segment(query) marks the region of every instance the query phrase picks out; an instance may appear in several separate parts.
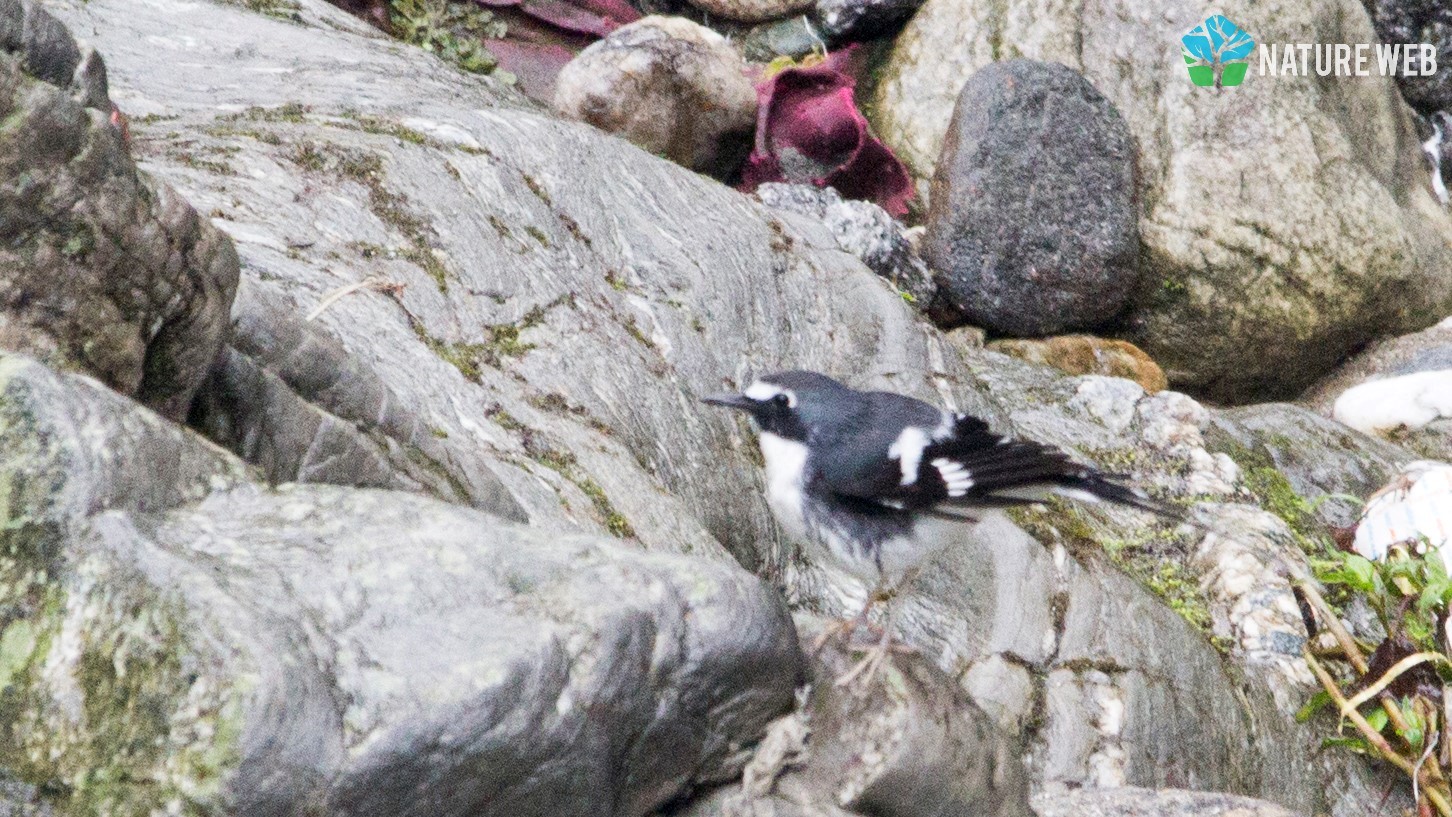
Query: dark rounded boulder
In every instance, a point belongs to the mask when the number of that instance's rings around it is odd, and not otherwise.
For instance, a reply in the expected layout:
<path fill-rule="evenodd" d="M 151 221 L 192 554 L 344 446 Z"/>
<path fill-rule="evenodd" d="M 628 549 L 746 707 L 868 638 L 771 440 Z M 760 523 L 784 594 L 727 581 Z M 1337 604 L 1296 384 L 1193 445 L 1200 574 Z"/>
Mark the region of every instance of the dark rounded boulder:
<path fill-rule="evenodd" d="M 924 246 L 925 256 L 940 278 L 940 313 L 1001 333 L 1023 336 L 1050 335 L 1102 325 L 1120 312 L 1136 280 L 1139 242 L 1134 140 L 1121 114 L 1081 74 L 1061 64 L 1024 60 L 992 63 L 973 75 L 961 90 L 932 182 Z"/>
<path fill-rule="evenodd" d="M 1386 44 L 1413 44 L 1412 75 L 1404 75 L 1399 71 L 1396 81 L 1407 103 L 1421 114 L 1430 115 L 1438 111 L 1452 110 L 1452 72 L 1445 67 L 1452 62 L 1452 7 L 1444 0 L 1364 0 L 1379 39 Z M 1433 46 L 1437 69 L 1423 75 L 1423 53 L 1415 46 L 1428 43 Z"/>

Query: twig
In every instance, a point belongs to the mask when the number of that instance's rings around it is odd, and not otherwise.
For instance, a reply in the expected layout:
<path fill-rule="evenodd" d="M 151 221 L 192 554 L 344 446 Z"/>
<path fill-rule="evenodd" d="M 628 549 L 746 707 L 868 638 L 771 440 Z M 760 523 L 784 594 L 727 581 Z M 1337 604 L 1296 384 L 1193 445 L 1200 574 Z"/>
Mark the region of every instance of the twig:
<path fill-rule="evenodd" d="M 1319 592 L 1310 582 L 1300 581 L 1297 585 L 1322 615 L 1322 622 L 1341 647 L 1347 659 L 1359 675 L 1365 675 L 1369 668 L 1354 639 L 1345 629 L 1337 616 Z"/>
<path fill-rule="evenodd" d="M 1309 582 L 1302 580 L 1297 584 L 1311 604 L 1319 610 L 1325 626 L 1341 647 L 1347 660 L 1361 677 L 1369 674 L 1369 666 L 1354 639 L 1341 623 L 1338 617 L 1316 588 Z M 1403 733 L 1407 732 L 1407 724 L 1396 701 L 1388 694 L 1382 694 L 1380 702 L 1390 721 L 1396 729 Z"/>
<path fill-rule="evenodd" d="M 1375 729 L 1366 720 L 1355 708 L 1345 709 L 1346 701 L 1335 681 L 1309 650 L 1303 648 L 1303 657 L 1328 694 L 1368 742 L 1387 761 L 1398 767 L 1416 783 L 1421 770 L 1393 749 L 1388 741 Z M 1429 786 L 1420 790 L 1437 810 L 1440 817 L 1452 817 L 1452 805 L 1443 794 L 1434 787 Z"/>
<path fill-rule="evenodd" d="M 1376 696 L 1403 674 L 1415 666 L 1427 662 L 1439 662 L 1448 666 L 1452 666 L 1452 661 L 1435 652 L 1421 652 L 1406 657 L 1391 667 L 1376 681 L 1347 701 L 1348 706 L 1355 708 Z"/>
<path fill-rule="evenodd" d="M 377 276 L 370 276 L 362 280 L 337 289 L 325 296 L 313 310 L 307 314 L 304 320 L 310 322 L 317 318 L 333 304 L 345 296 L 361 290 L 368 290 L 396 296 L 406 285 L 401 283 L 390 281 Z"/>
<path fill-rule="evenodd" d="M 1418 777 L 1425 762 L 1435 749 L 1440 739 L 1440 732 L 1433 732 L 1426 748 L 1415 765 L 1412 781 L 1414 802 L 1420 802 L 1418 782 Z"/>

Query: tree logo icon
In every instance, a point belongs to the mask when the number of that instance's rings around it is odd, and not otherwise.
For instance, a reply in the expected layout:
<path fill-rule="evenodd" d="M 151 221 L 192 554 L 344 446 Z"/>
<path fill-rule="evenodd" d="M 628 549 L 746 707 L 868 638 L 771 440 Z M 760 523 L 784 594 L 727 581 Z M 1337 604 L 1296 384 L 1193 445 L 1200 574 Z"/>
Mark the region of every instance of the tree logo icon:
<path fill-rule="evenodd" d="M 1256 44 L 1252 38 L 1225 16 L 1216 14 L 1210 17 L 1182 37 L 1183 55 L 1192 81 L 1196 86 L 1233 87 L 1242 82 L 1249 68 L 1249 57 Z"/>

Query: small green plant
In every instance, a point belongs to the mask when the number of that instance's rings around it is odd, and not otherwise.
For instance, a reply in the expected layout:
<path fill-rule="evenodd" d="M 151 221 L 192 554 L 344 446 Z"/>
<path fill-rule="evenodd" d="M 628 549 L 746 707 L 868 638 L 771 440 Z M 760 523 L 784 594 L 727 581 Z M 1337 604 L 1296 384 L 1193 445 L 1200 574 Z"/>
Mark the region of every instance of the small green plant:
<path fill-rule="evenodd" d="M 1358 642 L 1341 624 L 1335 610 L 1309 581 L 1296 584 L 1308 621 L 1324 625 L 1335 645 L 1315 645 L 1315 633 L 1302 654 L 1323 688 L 1297 715 L 1304 722 L 1320 709 L 1333 704 L 1340 714 L 1338 734 L 1324 743 L 1380 759 L 1394 765 L 1409 777 L 1420 814 L 1452 817 L 1452 789 L 1447 775 L 1452 766 L 1452 735 L 1448 734 L 1443 702 L 1452 692 L 1452 660 L 1448 660 L 1448 606 L 1452 599 L 1452 583 L 1440 554 L 1433 549 L 1395 546 L 1384 561 L 1374 562 L 1356 554 L 1343 553 L 1312 562 L 1314 571 L 1330 592 L 1364 601 L 1376 615 L 1387 637 L 1374 646 Z M 1349 721 L 1356 731 L 1345 735 L 1344 724 Z"/>
<path fill-rule="evenodd" d="M 454 2 L 447 0 L 392 0 L 391 20 L 396 34 L 403 40 L 417 45 L 470 72 L 484 74 L 493 72 L 498 62 L 482 44 L 483 39 L 504 37 L 505 25 L 494 19 L 492 13 L 472 3 Z"/>

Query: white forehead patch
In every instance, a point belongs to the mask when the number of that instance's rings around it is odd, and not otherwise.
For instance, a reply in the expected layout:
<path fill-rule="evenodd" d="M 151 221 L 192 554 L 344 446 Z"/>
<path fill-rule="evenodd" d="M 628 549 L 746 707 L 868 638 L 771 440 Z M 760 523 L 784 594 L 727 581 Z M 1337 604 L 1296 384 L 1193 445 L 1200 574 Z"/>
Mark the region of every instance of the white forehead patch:
<path fill-rule="evenodd" d="M 786 395 L 789 407 L 795 407 L 797 402 L 794 393 L 777 385 L 761 381 L 756 381 L 743 392 L 744 396 L 756 401 L 763 402 L 770 400 L 779 395 Z"/>

